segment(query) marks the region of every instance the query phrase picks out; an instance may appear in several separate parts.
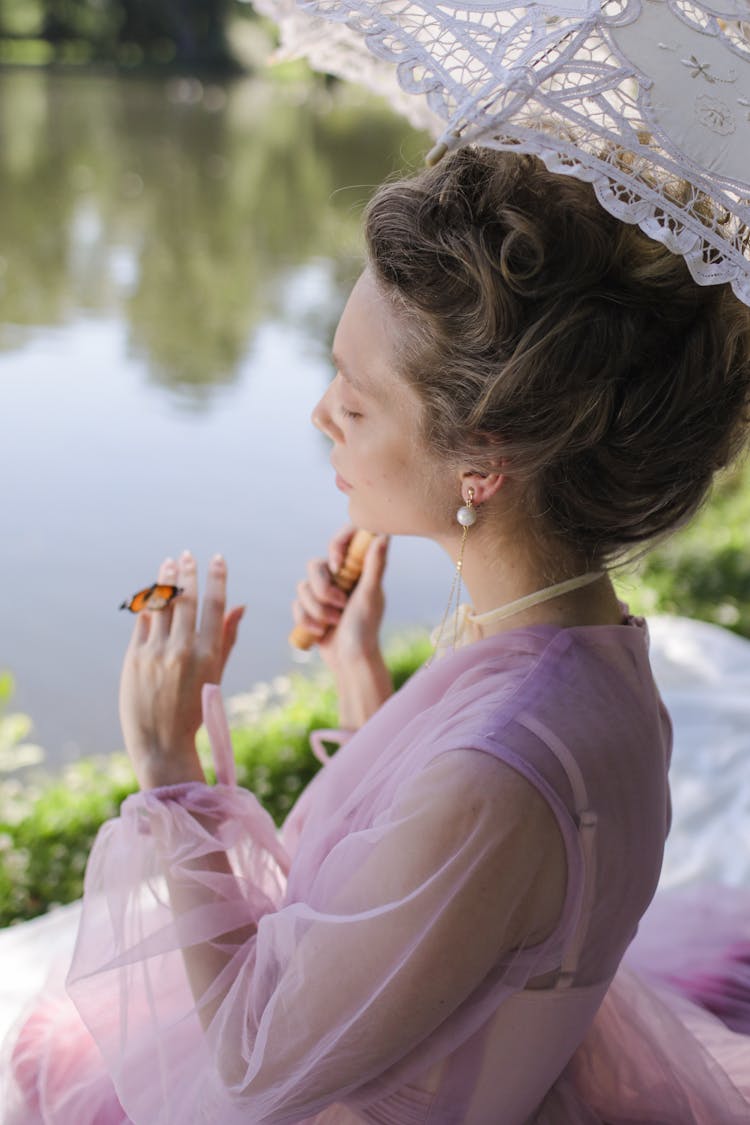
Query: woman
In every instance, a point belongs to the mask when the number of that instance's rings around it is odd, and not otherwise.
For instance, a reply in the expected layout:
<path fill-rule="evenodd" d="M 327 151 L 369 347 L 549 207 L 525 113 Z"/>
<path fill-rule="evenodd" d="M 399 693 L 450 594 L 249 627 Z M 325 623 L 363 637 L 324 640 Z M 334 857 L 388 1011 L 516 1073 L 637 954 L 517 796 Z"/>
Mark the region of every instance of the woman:
<path fill-rule="evenodd" d="M 197 579 L 191 556 L 164 565 L 159 579 L 185 588 L 169 611 L 139 618 L 125 662 L 120 703 L 125 739 L 142 789 L 101 832 L 89 863 L 83 917 L 68 987 L 88 1032 L 65 1009 L 39 1008 L 20 1032 L 13 1059 L 19 1120 L 66 1122 L 422 1123 L 484 1125 L 746 1122 L 750 1101 L 750 994 L 744 948 L 727 954 L 727 937 L 739 939 L 746 899 L 733 898 L 700 950 L 703 973 L 734 973 L 733 995 L 717 1017 L 703 1007 L 689 948 L 679 947 L 684 980 L 670 988 L 643 954 L 640 973 L 620 964 L 656 888 L 669 821 L 670 724 L 650 675 L 646 627 L 618 603 L 605 568 L 624 553 L 686 521 L 744 438 L 750 371 L 749 313 L 726 290 L 697 288 L 680 258 L 602 212 L 588 185 L 549 174 L 533 157 L 464 150 L 416 179 L 381 189 L 367 213 L 368 262 L 341 318 L 334 345 L 336 374 L 312 418 L 330 439 L 338 486 L 348 494 L 352 523 L 377 532 L 358 586 L 347 602 L 332 583 L 351 531 L 334 538 L 328 562 L 313 560 L 294 606 L 295 620 L 314 632 L 338 681 L 343 747 L 307 787 L 278 835 L 255 799 L 231 785 L 215 693 L 203 693 L 223 783 L 207 788 L 195 750 L 202 685 L 219 680 L 240 614 L 225 611 L 226 566 L 213 560 L 196 629 Z M 387 535 L 430 536 L 455 559 L 473 607 L 443 622 L 438 655 L 393 698 L 378 643 Z"/>

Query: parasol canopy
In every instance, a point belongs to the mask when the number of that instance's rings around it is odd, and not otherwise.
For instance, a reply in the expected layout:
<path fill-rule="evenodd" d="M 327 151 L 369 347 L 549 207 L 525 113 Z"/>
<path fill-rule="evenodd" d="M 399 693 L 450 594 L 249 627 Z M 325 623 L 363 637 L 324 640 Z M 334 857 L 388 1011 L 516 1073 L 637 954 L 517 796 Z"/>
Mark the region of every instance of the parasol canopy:
<path fill-rule="evenodd" d="M 314 67 L 364 84 L 382 94 L 414 123 L 431 130 L 436 142 L 428 161 L 468 143 L 538 155 L 551 171 L 590 181 L 602 206 L 621 220 L 637 225 L 684 259 L 698 284 L 729 283 L 737 296 L 750 306 L 750 0 L 499 0 L 464 2 L 385 0 L 256 0 L 256 7 L 281 25 L 283 55 L 306 56 Z"/>

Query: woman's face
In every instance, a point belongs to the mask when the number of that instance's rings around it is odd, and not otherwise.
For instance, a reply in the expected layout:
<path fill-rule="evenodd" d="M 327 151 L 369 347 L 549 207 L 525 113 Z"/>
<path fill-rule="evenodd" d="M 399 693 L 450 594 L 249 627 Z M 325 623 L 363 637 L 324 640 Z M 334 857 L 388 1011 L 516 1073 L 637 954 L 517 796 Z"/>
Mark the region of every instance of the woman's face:
<path fill-rule="evenodd" d="M 394 372 L 394 361 L 399 349 L 399 323 L 396 315 L 378 289 L 369 271 L 365 271 L 356 283 L 342 315 L 335 336 L 333 354 L 336 376 L 312 412 L 313 423 L 334 442 L 330 460 L 337 474 L 335 483 L 349 496 L 349 515 L 354 525 L 375 532 L 434 536 L 445 532 L 445 513 L 460 504 L 459 481 L 425 445 L 420 432 L 421 405 L 415 391 Z"/>

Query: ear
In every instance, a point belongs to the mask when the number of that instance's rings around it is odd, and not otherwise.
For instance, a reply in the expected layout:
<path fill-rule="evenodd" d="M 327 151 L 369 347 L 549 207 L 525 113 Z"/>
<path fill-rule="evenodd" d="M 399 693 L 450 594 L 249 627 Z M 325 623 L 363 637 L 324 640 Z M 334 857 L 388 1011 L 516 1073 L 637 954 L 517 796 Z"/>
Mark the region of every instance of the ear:
<path fill-rule="evenodd" d="M 473 489 L 473 503 L 478 506 L 490 499 L 498 492 L 506 478 L 504 474 L 500 472 L 481 473 L 475 470 L 466 470 L 461 472 L 461 493 L 465 503 L 469 498 L 469 488 Z"/>

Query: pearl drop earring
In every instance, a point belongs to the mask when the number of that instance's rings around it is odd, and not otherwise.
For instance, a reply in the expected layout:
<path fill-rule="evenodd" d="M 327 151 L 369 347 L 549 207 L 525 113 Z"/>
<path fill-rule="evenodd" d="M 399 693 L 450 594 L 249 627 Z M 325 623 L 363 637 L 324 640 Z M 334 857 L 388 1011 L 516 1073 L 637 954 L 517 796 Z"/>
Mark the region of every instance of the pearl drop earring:
<path fill-rule="evenodd" d="M 467 529 L 475 524 L 477 517 L 477 512 L 473 505 L 474 488 L 468 488 L 468 498 L 467 503 L 459 508 L 456 514 L 456 519 L 461 526 Z"/>
<path fill-rule="evenodd" d="M 456 511 L 456 519 L 463 529 L 462 537 L 454 576 L 445 612 L 434 644 L 435 654 L 438 651 L 449 614 L 454 606 L 454 620 L 452 648 L 455 650 L 458 634 L 459 615 L 462 586 L 462 573 L 464 553 L 469 528 L 475 524 L 477 519 L 477 511 L 473 503 L 475 491 L 472 487 L 468 487 L 466 503 Z"/>

